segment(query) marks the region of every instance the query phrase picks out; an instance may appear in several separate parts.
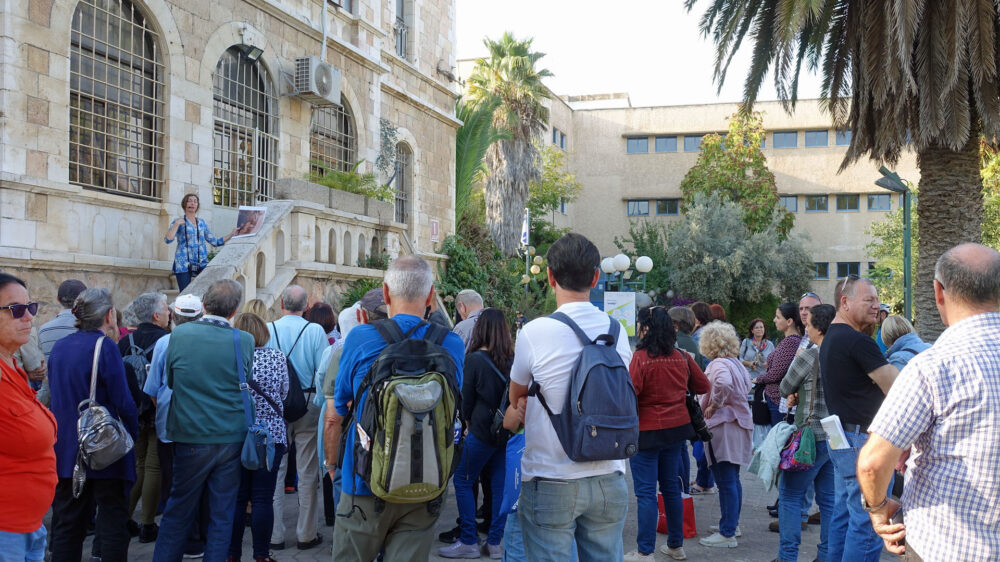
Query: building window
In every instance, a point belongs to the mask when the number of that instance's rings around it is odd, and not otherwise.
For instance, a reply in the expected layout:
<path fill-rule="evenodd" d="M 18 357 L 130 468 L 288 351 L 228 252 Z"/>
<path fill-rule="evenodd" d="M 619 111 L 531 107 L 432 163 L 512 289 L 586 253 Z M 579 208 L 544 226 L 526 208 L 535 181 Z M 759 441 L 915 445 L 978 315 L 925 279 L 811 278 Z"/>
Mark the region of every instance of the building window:
<path fill-rule="evenodd" d="M 704 135 L 685 135 L 684 138 L 684 151 L 689 152 L 700 151 L 701 142 Z"/>
<path fill-rule="evenodd" d="M 838 146 L 849 146 L 851 142 L 852 136 L 852 132 L 849 130 L 838 130 L 835 134 L 835 144 Z"/>
<path fill-rule="evenodd" d="M 829 264 L 826 262 L 814 262 L 815 270 L 814 279 L 829 279 Z"/>
<path fill-rule="evenodd" d="M 838 212 L 853 211 L 859 211 L 859 195 L 855 194 L 838 194 L 836 198 L 836 209 Z"/>
<path fill-rule="evenodd" d="M 661 137 L 655 137 L 655 144 L 654 148 L 657 153 L 677 152 L 677 136 L 663 136 Z"/>
<path fill-rule="evenodd" d="M 562 214 L 566 214 L 566 199 L 564 198 L 560 198 L 560 213 Z"/>
<path fill-rule="evenodd" d="M 409 226 L 409 220 L 412 213 L 412 205 L 411 201 L 413 180 L 412 175 L 412 151 L 404 142 L 396 145 L 396 158 L 394 175 L 395 199 L 395 221 Z"/>
<path fill-rule="evenodd" d="M 876 268 L 877 264 L 876 262 L 870 262 L 872 261 L 868 262 L 868 272 L 870 276 L 871 274 L 875 268 Z"/>
<path fill-rule="evenodd" d="M 329 3 L 337 6 L 349 13 L 353 13 L 353 4 L 354 0 L 328 0 Z"/>
<path fill-rule="evenodd" d="M 851 275 L 860 276 L 860 262 L 837 262 L 837 277 L 842 279 Z"/>
<path fill-rule="evenodd" d="M 408 43 L 409 41 L 409 31 L 411 28 L 412 8 L 408 0 L 395 0 L 396 9 L 395 20 L 393 28 L 395 44 L 395 54 L 400 58 L 406 60 L 409 53 Z"/>
<path fill-rule="evenodd" d="M 250 60 L 243 49 L 233 45 L 221 56 L 213 76 L 213 97 L 214 129 L 213 152 L 213 197 L 215 204 L 230 207 L 253 204 L 271 199 L 277 174 L 278 144 L 277 118 L 278 104 L 274 87 L 266 69 L 259 60 Z"/>
<path fill-rule="evenodd" d="M 649 200 L 627 200 L 627 216 L 649 216 Z"/>
<path fill-rule="evenodd" d="M 656 202 L 656 215 L 675 215 L 679 214 L 679 199 L 658 199 Z"/>
<path fill-rule="evenodd" d="M 553 146 L 558 144 L 558 139 L 559 131 L 555 128 L 553 126 L 552 133 L 552 142 Z"/>
<path fill-rule="evenodd" d="M 813 130 L 811 131 L 805 131 L 805 147 L 824 147 L 828 146 L 828 130 Z"/>
<path fill-rule="evenodd" d="M 80 0 L 73 15 L 71 36 L 69 154 L 69 182 L 85 187 L 159 199 L 164 180 L 164 82 L 164 70 L 157 33 L 147 25 L 143 12 L 127 0 Z"/>
<path fill-rule="evenodd" d="M 777 149 L 786 148 L 797 148 L 797 131 L 789 131 L 787 132 L 773 132 L 773 148 Z"/>
<path fill-rule="evenodd" d="M 792 213 L 797 213 L 797 196 L 779 196 L 779 206 L 784 207 L 788 211 Z"/>
<path fill-rule="evenodd" d="M 828 209 L 828 200 L 826 195 L 805 195 L 805 212 L 826 212 Z"/>
<path fill-rule="evenodd" d="M 561 149 L 565 149 L 566 147 L 566 136 L 564 133 L 560 132 L 560 140 L 559 145 Z"/>
<path fill-rule="evenodd" d="M 869 194 L 867 198 L 868 211 L 889 211 L 891 206 L 891 194 Z"/>
<path fill-rule="evenodd" d="M 648 137 L 643 137 L 639 138 L 627 138 L 627 154 L 633 154 L 648 153 Z"/>
<path fill-rule="evenodd" d="M 335 106 L 313 107 L 312 111 L 310 141 L 310 171 L 315 174 L 325 174 L 332 170 L 347 172 L 353 169 L 356 162 L 356 146 L 357 138 L 352 111 L 343 96 L 340 107 Z"/>

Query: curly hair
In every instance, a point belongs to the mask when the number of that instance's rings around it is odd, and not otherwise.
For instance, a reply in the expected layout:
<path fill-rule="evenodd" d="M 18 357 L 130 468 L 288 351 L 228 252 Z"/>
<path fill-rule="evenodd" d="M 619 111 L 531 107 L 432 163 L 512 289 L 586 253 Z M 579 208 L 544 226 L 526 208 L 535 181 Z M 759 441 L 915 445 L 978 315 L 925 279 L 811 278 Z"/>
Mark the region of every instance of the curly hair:
<path fill-rule="evenodd" d="M 650 357 L 668 356 L 673 352 L 676 341 L 676 334 L 670 314 L 662 307 L 650 307 L 640 310 L 638 317 L 638 321 L 646 330 L 636 346 L 637 350 L 645 348 Z"/>
<path fill-rule="evenodd" d="M 738 357 L 740 343 L 735 329 L 731 324 L 719 321 L 712 321 L 701 330 L 699 346 L 699 350 L 701 354 L 710 360 L 722 357 Z"/>

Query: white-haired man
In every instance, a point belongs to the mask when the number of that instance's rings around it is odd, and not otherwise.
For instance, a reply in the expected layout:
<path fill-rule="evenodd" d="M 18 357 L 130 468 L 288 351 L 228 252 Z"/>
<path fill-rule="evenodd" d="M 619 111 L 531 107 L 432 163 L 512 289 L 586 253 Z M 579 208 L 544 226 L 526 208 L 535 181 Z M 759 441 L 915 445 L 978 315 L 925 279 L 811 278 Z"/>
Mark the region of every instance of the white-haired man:
<path fill-rule="evenodd" d="M 456 324 L 453 330 L 463 341 L 468 346 L 477 320 L 483 309 L 484 303 L 482 296 L 474 290 L 470 289 L 466 289 L 459 292 L 456 296 L 456 310 L 462 320 Z"/>

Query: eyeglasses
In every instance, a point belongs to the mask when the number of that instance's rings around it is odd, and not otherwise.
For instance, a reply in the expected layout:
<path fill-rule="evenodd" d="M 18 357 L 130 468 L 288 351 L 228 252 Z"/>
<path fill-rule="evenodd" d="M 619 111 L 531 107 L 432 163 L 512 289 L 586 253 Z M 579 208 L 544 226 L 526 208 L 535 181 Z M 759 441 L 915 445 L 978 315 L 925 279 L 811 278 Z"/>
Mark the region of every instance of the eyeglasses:
<path fill-rule="evenodd" d="M 937 277 L 935 275 L 934 279 L 941 287 L 942 291 L 946 290 L 945 284 Z"/>
<path fill-rule="evenodd" d="M 851 282 L 859 280 L 861 278 L 857 275 L 851 274 L 844 278 L 842 285 L 841 285 L 839 293 L 842 295 L 849 281 Z"/>
<path fill-rule="evenodd" d="M 26 304 L 13 304 L 5 306 L 0 306 L 0 311 L 5 309 L 10 311 L 13 318 L 18 319 L 24 317 L 25 312 L 29 312 L 33 317 L 37 315 L 39 304 L 38 302 L 33 302 Z"/>

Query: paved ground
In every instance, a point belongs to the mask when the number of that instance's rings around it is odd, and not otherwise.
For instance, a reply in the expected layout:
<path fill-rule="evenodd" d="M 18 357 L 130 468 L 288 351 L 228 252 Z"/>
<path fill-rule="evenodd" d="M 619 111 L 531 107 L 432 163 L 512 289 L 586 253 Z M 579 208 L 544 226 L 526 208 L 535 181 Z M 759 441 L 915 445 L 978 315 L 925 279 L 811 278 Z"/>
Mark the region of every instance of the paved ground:
<path fill-rule="evenodd" d="M 742 472 L 744 496 L 741 525 L 743 535 L 736 550 L 701 547 L 696 538 L 686 539 L 684 547 L 689 560 L 718 562 L 725 561 L 771 561 L 777 556 L 778 535 L 766 529 L 771 520 L 764 507 L 774 502 L 776 491 L 765 492 L 762 482 L 754 475 Z M 321 527 L 324 545 L 307 551 L 298 551 L 294 546 L 289 550 L 279 551 L 272 553 L 278 562 L 295 561 L 331 561 L 330 542 L 333 528 Z M 720 512 L 717 495 L 694 496 L 695 509 L 699 536 L 708 536 L 708 526 L 717 524 Z M 804 532 L 799 560 L 807 562 L 816 558 L 816 548 L 819 538 L 819 526 L 812 525 Z M 436 540 L 437 533 L 453 528 L 457 512 L 452 494 L 434 531 L 435 539 L 433 552 L 443 544 Z M 633 497 L 625 527 L 624 536 L 625 553 L 636 549 L 636 525 L 635 502 Z M 294 545 L 294 532 L 297 504 L 289 495 L 285 502 L 285 511 L 284 515 L 289 532 L 288 543 Z M 130 560 L 147 561 L 152 559 L 153 544 L 141 544 L 134 539 L 130 548 Z M 250 533 L 248 528 L 244 538 L 244 560 L 250 560 Z M 893 561 L 898 558 L 883 550 L 882 561 Z M 657 548 L 666 542 L 666 535 L 658 535 Z M 667 556 L 657 553 L 657 560 L 668 560 Z M 91 541 L 89 537 L 84 552 L 89 553 Z M 431 561 L 445 560 L 432 555 Z M 627 475 L 626 479 L 631 486 L 631 477 Z"/>

